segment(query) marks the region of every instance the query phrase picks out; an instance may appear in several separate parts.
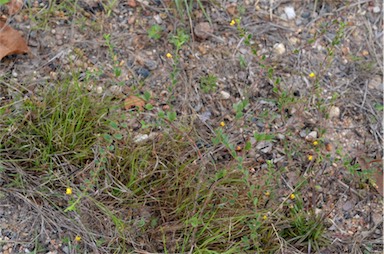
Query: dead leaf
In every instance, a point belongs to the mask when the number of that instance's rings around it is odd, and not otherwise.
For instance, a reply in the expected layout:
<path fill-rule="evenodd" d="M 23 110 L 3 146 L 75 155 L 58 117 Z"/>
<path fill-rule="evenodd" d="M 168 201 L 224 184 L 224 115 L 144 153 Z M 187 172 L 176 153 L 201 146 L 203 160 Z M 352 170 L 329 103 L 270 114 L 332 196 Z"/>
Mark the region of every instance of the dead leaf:
<path fill-rule="evenodd" d="M 5 5 L 8 7 L 8 11 L 9 15 L 13 15 L 20 11 L 23 6 L 23 0 L 11 0 Z"/>
<path fill-rule="evenodd" d="M 378 192 L 382 195 L 380 196 L 384 196 L 383 183 L 383 173 L 382 169 L 380 169 L 375 173 L 375 177 L 374 175 L 376 181 L 377 187 Z"/>
<path fill-rule="evenodd" d="M 213 32 L 213 29 L 208 22 L 201 22 L 197 24 L 194 29 L 194 33 L 196 36 L 197 37 L 201 39 L 206 39 L 210 37 Z"/>
<path fill-rule="evenodd" d="M 8 55 L 15 54 L 23 54 L 28 52 L 29 50 L 27 45 L 25 41 L 22 37 L 20 33 L 12 28 L 6 25 L 4 22 L 0 21 L 0 60 L 4 57 Z"/>
<path fill-rule="evenodd" d="M 131 95 L 132 96 L 128 96 L 124 101 L 124 108 L 127 110 L 129 110 L 136 107 L 140 109 L 138 110 L 142 110 L 145 105 L 145 101 L 137 96 Z"/>
<path fill-rule="evenodd" d="M 238 14 L 238 10 L 236 4 L 231 4 L 227 6 L 226 9 L 229 15 L 233 16 L 232 17 L 237 15 Z"/>
<path fill-rule="evenodd" d="M 127 3 L 129 7 L 135 8 L 137 5 L 136 0 L 128 0 L 127 2 L 129 3 Z"/>

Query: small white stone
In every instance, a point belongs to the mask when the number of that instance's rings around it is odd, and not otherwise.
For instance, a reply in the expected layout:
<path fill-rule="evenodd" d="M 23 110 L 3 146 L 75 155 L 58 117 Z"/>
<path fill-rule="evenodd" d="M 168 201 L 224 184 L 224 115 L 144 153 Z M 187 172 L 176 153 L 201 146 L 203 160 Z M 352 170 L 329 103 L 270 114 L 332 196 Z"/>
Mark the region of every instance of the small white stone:
<path fill-rule="evenodd" d="M 331 106 L 330 110 L 329 111 L 329 116 L 331 119 L 334 118 L 338 118 L 340 115 L 340 108 L 335 106 Z"/>
<path fill-rule="evenodd" d="M 153 18 L 155 19 L 156 23 L 160 25 L 161 23 L 162 25 L 162 21 L 163 22 L 161 17 L 159 16 L 161 15 L 156 14 L 158 15 L 154 15 Z"/>
<path fill-rule="evenodd" d="M 372 9 L 373 13 L 379 13 L 381 10 L 382 9 L 378 6 L 376 6 Z"/>
<path fill-rule="evenodd" d="M 278 43 L 274 45 L 274 52 L 278 55 L 282 55 L 286 52 L 285 45 L 282 43 Z"/>
<path fill-rule="evenodd" d="M 96 91 L 99 95 L 100 94 L 103 92 L 103 88 L 100 86 L 99 85 L 96 89 Z"/>
<path fill-rule="evenodd" d="M 220 92 L 222 99 L 229 99 L 230 97 L 230 93 L 226 91 L 220 91 Z"/>
<path fill-rule="evenodd" d="M 15 79 L 16 78 L 18 77 L 18 73 L 16 71 L 12 71 L 12 75 Z"/>
<path fill-rule="evenodd" d="M 294 8 L 291 6 L 286 6 L 284 9 L 284 11 L 286 15 L 288 20 L 294 19 L 296 16 Z"/>
<path fill-rule="evenodd" d="M 315 131 L 310 132 L 308 135 L 307 135 L 305 139 L 306 139 L 306 141 L 312 142 L 316 140 L 318 136 L 317 137 L 317 132 Z"/>
<path fill-rule="evenodd" d="M 139 143 L 144 141 L 148 139 L 149 137 L 149 135 L 145 134 L 139 134 L 134 138 L 134 142 L 137 143 Z"/>

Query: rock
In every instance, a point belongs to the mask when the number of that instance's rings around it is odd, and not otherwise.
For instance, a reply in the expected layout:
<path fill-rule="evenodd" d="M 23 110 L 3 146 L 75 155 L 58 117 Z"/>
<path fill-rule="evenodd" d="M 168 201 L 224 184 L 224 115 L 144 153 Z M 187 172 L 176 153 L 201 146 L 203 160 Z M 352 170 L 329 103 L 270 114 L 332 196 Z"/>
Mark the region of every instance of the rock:
<path fill-rule="evenodd" d="M 316 140 L 318 136 L 317 137 L 317 133 L 316 131 L 312 131 L 305 137 L 306 141 L 311 142 L 315 141 Z"/>
<path fill-rule="evenodd" d="M 149 135 L 145 134 L 139 134 L 134 138 L 134 142 L 137 143 L 139 143 L 144 141 L 148 139 L 149 137 Z"/>
<path fill-rule="evenodd" d="M 161 25 L 163 21 L 159 14 L 155 15 L 152 17 L 155 19 L 156 23 L 160 25 L 160 23 Z"/>
<path fill-rule="evenodd" d="M 63 245 L 62 250 L 65 254 L 69 254 L 70 252 L 68 246 L 64 246 Z"/>
<path fill-rule="evenodd" d="M 372 9 L 373 13 L 380 13 L 381 9 L 379 6 L 376 6 Z"/>
<path fill-rule="evenodd" d="M 99 95 L 100 94 L 104 91 L 103 90 L 102 86 L 98 86 L 96 89 L 96 91 Z"/>
<path fill-rule="evenodd" d="M 221 97 L 222 99 L 226 99 L 225 100 L 230 98 L 230 93 L 226 91 L 220 91 Z"/>
<path fill-rule="evenodd" d="M 382 76 L 378 75 L 376 75 L 369 81 L 368 86 L 368 88 L 374 90 L 378 90 L 382 92 L 384 89 L 383 81 Z"/>
<path fill-rule="evenodd" d="M 331 119 L 334 118 L 338 118 L 340 115 L 340 108 L 335 106 L 331 106 L 330 110 L 329 111 L 329 116 Z"/>
<path fill-rule="evenodd" d="M 197 24 L 194 29 L 194 33 L 196 36 L 197 37 L 201 39 L 208 39 L 213 32 L 213 30 L 209 23 L 207 22 L 201 22 Z"/>
<path fill-rule="evenodd" d="M 283 134 L 279 133 L 280 134 L 277 134 L 276 138 L 279 140 L 285 140 L 285 136 Z"/>
<path fill-rule="evenodd" d="M 347 201 L 347 202 L 343 204 L 342 209 L 347 212 L 348 211 L 349 211 L 354 207 L 354 203 L 351 201 Z"/>
<path fill-rule="evenodd" d="M 156 69 L 157 67 L 157 62 L 152 60 L 146 59 L 144 62 L 144 66 L 150 70 L 152 71 Z"/>
<path fill-rule="evenodd" d="M 259 142 L 256 146 L 256 149 L 262 152 L 263 153 L 267 153 L 271 152 L 272 148 L 272 142 L 264 141 Z"/>
<path fill-rule="evenodd" d="M 291 6 L 286 6 L 284 9 L 284 11 L 288 20 L 291 20 L 295 18 L 296 16 L 294 8 Z"/>
<path fill-rule="evenodd" d="M 137 75 L 143 77 L 141 78 L 146 78 L 150 75 L 150 71 L 148 69 L 144 68 L 140 68 L 136 70 Z"/>
<path fill-rule="evenodd" d="M 282 55 L 286 52 L 285 45 L 282 43 L 278 43 L 274 45 L 273 49 L 274 53 L 278 55 Z"/>

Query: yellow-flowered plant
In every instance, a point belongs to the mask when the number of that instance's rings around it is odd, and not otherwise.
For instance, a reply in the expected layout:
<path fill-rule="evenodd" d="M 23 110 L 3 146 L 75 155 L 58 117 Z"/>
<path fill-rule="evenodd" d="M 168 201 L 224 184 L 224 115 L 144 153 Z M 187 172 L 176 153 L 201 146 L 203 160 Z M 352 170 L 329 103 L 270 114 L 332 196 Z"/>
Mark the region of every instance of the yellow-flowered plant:
<path fill-rule="evenodd" d="M 67 189 L 66 187 L 66 194 L 68 195 L 72 195 L 72 188 L 68 187 Z"/>

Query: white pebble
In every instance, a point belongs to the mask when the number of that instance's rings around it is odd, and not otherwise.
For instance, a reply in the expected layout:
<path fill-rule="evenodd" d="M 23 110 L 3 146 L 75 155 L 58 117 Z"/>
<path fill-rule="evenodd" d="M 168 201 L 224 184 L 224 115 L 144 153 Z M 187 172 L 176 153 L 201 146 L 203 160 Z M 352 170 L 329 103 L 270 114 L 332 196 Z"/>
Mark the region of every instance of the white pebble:
<path fill-rule="evenodd" d="M 376 6 L 372 9 L 373 13 L 379 13 L 381 10 L 379 6 Z"/>
<path fill-rule="evenodd" d="M 288 6 L 284 8 L 284 11 L 286 15 L 288 20 L 294 19 L 296 16 L 294 8 L 292 6 Z"/>
<path fill-rule="evenodd" d="M 161 23 L 162 25 L 162 21 L 163 22 L 161 17 L 159 16 L 161 15 L 156 14 L 158 15 L 154 15 L 153 18 L 155 19 L 156 23 L 160 25 Z"/>
<path fill-rule="evenodd" d="M 229 99 L 230 97 L 230 93 L 225 91 L 220 91 L 220 92 L 222 99 Z"/>
<path fill-rule="evenodd" d="M 149 137 L 149 135 L 145 134 L 139 134 L 134 138 L 134 142 L 137 143 L 139 143 L 144 141 L 148 139 Z"/>
<path fill-rule="evenodd" d="M 338 118 L 340 115 L 340 108 L 335 106 L 332 106 L 329 111 L 329 116 L 331 119 L 334 118 Z"/>
<path fill-rule="evenodd" d="M 99 95 L 100 94 L 103 92 L 103 88 L 100 86 L 99 85 L 96 89 L 96 91 Z"/>
<path fill-rule="evenodd" d="M 281 43 L 278 43 L 274 45 L 274 52 L 278 55 L 282 55 L 286 52 L 285 45 Z"/>
<path fill-rule="evenodd" d="M 306 139 L 305 137 L 306 141 L 312 142 L 316 140 L 317 138 L 317 132 L 315 131 L 311 131 L 306 137 Z"/>

